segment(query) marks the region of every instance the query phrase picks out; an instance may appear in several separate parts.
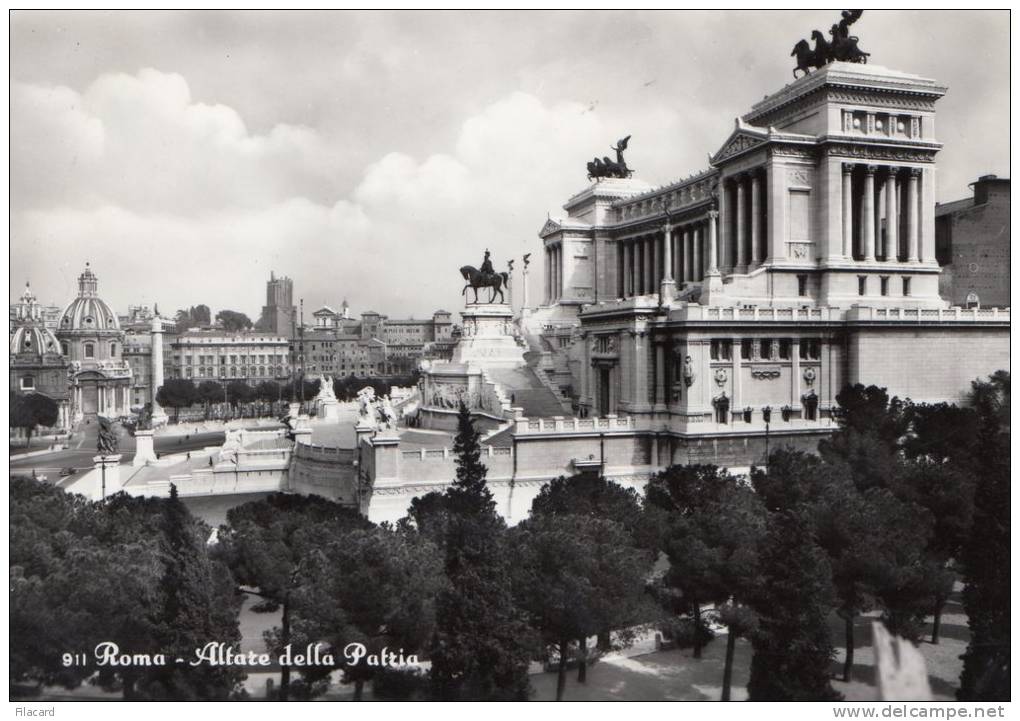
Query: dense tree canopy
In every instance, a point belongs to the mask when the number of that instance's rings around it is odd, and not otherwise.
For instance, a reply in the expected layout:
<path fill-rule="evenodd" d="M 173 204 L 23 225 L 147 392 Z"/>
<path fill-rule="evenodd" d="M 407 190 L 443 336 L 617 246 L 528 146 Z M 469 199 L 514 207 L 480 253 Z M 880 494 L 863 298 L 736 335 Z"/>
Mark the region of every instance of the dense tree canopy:
<path fill-rule="evenodd" d="M 343 536 L 350 530 L 367 528 L 372 525 L 355 511 L 318 496 L 275 493 L 263 499 L 232 508 L 227 514 L 227 522 L 219 536 L 217 553 L 230 567 L 238 583 L 246 587 L 264 600 L 257 608 L 261 611 L 282 610 L 281 625 L 267 635 L 267 646 L 277 654 L 291 642 L 292 613 L 296 597 L 317 572 L 312 562 L 320 548 Z M 287 700 L 289 696 L 290 668 L 285 664 L 281 669 L 280 700 Z"/>
<path fill-rule="evenodd" d="M 24 429 L 26 436 L 26 446 L 30 445 L 32 433 L 37 426 L 52 427 L 59 421 L 59 406 L 55 401 L 47 396 L 38 393 L 18 394 L 11 390 L 9 412 L 9 419 L 11 427 Z"/>
<path fill-rule="evenodd" d="M 238 694 L 243 674 L 231 668 L 160 666 L 95 666 L 92 651 L 101 642 L 114 642 L 123 654 L 184 653 L 192 659 L 196 642 L 215 639 L 230 643 L 238 640 L 237 612 L 240 600 L 230 582 L 227 570 L 209 557 L 205 542 L 210 529 L 189 515 L 176 499 L 141 499 L 118 494 L 96 504 L 31 479 L 11 480 L 11 580 L 11 685 L 61 685 L 72 688 L 93 675 L 103 688 L 121 691 L 127 699 L 157 699 L 161 698 L 221 700 Z M 83 664 L 64 664 L 65 653 L 82 653 L 90 660 Z"/>
<path fill-rule="evenodd" d="M 215 317 L 218 324 L 222 326 L 224 330 L 231 332 L 243 331 L 252 328 L 253 324 L 249 317 L 245 313 L 231 310 L 225 309 L 218 312 Z"/>

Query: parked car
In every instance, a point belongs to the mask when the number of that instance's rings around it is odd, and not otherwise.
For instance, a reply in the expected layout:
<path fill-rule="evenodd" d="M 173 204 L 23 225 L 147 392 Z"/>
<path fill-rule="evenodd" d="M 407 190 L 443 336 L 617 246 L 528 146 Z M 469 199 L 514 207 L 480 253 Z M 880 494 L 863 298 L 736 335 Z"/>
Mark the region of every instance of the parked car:
<path fill-rule="evenodd" d="M 76 472 L 76 468 L 72 467 L 66 467 L 61 469 L 59 473 L 60 477 L 66 477 L 72 475 Z"/>

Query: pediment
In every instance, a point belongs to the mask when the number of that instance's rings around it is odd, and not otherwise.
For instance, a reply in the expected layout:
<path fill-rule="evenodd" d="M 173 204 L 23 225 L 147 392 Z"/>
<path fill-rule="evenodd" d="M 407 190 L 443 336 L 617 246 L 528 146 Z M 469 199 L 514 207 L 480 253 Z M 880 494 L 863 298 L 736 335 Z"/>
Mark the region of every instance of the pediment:
<path fill-rule="evenodd" d="M 738 119 L 736 127 L 717 153 L 710 158 L 713 165 L 736 156 L 741 155 L 767 143 L 769 138 L 768 130 L 744 124 Z"/>
<path fill-rule="evenodd" d="M 539 236 L 543 238 L 562 230 L 562 223 L 549 217 L 539 232 Z"/>

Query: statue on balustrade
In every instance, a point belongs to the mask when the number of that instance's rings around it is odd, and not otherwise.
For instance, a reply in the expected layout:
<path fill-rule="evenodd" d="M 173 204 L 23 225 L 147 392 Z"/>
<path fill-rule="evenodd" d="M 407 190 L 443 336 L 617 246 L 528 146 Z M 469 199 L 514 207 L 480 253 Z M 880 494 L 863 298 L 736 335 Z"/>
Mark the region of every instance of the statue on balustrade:
<path fill-rule="evenodd" d="M 838 61 L 857 63 L 866 63 L 870 54 L 863 51 L 858 47 L 859 38 L 849 34 L 849 27 L 861 17 L 863 10 L 843 10 L 839 23 L 832 25 L 829 32 L 832 37 L 831 41 L 827 40 L 822 32 L 816 29 L 812 32 L 811 36 L 815 43 L 813 49 L 807 40 L 802 39 L 794 46 L 791 56 L 797 57 L 797 64 L 793 71 L 795 79 L 799 70 L 807 74 L 813 68 L 819 69 L 831 62 Z"/>
<path fill-rule="evenodd" d="M 595 158 L 587 164 L 588 180 L 596 180 L 602 178 L 630 178 L 635 171 L 627 166 L 623 153 L 627 148 L 631 135 L 622 138 L 612 149 L 616 152 L 616 162 L 612 161 L 609 157 Z"/>
<path fill-rule="evenodd" d="M 491 291 L 488 303 L 493 303 L 498 294 L 500 304 L 506 302 L 502 289 L 509 285 L 509 274 L 505 272 L 495 272 L 490 256 L 490 251 L 486 248 L 481 268 L 477 269 L 471 265 L 462 266 L 459 270 L 466 284 L 462 291 L 462 296 L 470 287 L 474 292 L 474 303 L 478 304 L 478 288 L 487 288 Z"/>

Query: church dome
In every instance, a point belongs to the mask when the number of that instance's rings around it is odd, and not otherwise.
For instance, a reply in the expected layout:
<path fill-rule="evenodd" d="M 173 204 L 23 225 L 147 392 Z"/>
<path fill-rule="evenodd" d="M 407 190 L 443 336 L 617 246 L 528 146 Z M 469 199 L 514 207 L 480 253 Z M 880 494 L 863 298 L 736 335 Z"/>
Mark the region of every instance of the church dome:
<path fill-rule="evenodd" d="M 103 300 L 97 296 L 97 278 L 86 263 L 86 269 L 78 278 L 79 294 L 64 310 L 59 321 L 58 332 L 73 331 L 120 331 L 118 317 Z"/>
<path fill-rule="evenodd" d="M 40 356 L 44 354 L 61 354 L 60 343 L 50 330 L 40 325 L 32 324 L 26 324 L 16 328 L 11 335 L 9 345 L 10 354 L 12 357 L 21 354 L 34 354 Z"/>

